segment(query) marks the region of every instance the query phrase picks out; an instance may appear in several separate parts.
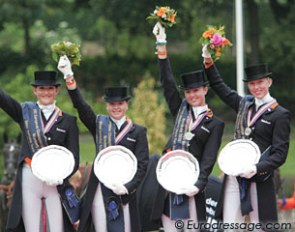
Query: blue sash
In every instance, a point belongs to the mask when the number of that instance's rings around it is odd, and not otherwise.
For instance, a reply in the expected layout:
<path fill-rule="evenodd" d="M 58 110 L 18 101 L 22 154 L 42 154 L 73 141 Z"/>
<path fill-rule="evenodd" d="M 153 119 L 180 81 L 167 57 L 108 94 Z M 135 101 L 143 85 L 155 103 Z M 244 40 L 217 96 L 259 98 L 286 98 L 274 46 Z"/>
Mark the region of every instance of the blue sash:
<path fill-rule="evenodd" d="M 184 98 L 181 105 L 177 116 L 170 142 L 171 141 L 172 144 L 170 144 L 173 151 L 179 149 L 183 150 L 188 151 L 189 143 L 189 141 L 184 138 L 185 133 L 188 126 L 189 110 L 188 105 L 186 100 Z M 172 220 L 183 219 L 187 219 L 190 217 L 189 212 L 189 198 L 185 195 L 178 195 L 174 193 L 170 192 L 169 195 L 169 201 L 170 215 L 169 215 Z"/>
<path fill-rule="evenodd" d="M 124 216 L 122 208 L 122 204 L 121 197 L 117 195 L 111 190 L 106 187 L 102 184 L 101 185 L 102 193 L 104 200 L 105 211 L 107 216 L 107 226 L 108 232 L 124 232 Z M 97 115 L 96 124 L 96 149 L 98 153 L 105 148 L 109 146 L 115 145 L 115 130 L 116 126 L 114 122 L 110 118 L 109 116 L 103 115 Z"/>
<path fill-rule="evenodd" d="M 245 139 L 245 129 L 247 126 L 247 114 L 249 110 L 249 109 L 254 103 L 254 97 L 250 95 L 246 95 L 241 101 L 240 103 L 236 121 L 234 138 L 237 139 Z M 250 187 L 251 181 L 248 179 L 241 177 L 236 177 L 236 178 L 239 184 L 240 199 L 241 205 L 241 211 L 242 215 L 245 215 L 250 213 L 253 209 L 251 204 Z"/>
<path fill-rule="evenodd" d="M 33 154 L 39 150 L 39 149 L 48 145 L 44 134 L 42 121 L 41 112 L 41 111 L 37 103 L 31 102 L 25 102 L 21 104 L 25 128 L 25 132 L 31 153 L 29 158 L 32 158 Z"/>
<path fill-rule="evenodd" d="M 189 141 L 184 138 L 185 133 L 188 126 L 188 123 L 189 113 L 187 101 L 184 99 L 180 107 L 176 120 L 173 131 L 171 139 L 172 141 L 172 150 L 175 150 L 180 149 L 186 151 L 188 151 Z"/>

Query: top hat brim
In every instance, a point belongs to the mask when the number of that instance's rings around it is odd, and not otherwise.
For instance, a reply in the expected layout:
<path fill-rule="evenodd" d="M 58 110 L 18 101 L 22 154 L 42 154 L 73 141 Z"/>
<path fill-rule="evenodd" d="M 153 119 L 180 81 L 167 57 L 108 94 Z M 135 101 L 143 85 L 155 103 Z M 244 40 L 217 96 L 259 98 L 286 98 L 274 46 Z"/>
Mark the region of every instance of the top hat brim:
<path fill-rule="evenodd" d="M 184 89 L 190 89 L 197 88 L 203 86 L 207 86 L 209 82 L 207 81 L 203 82 L 198 82 L 192 83 L 188 85 L 184 86 L 185 85 L 179 85 L 179 88 Z"/>
<path fill-rule="evenodd" d="M 104 97 L 104 100 L 107 102 L 114 102 L 127 101 L 132 97 L 129 96 L 125 96 L 127 97 Z"/>
<path fill-rule="evenodd" d="M 40 86 L 56 86 L 57 87 L 61 85 L 60 83 L 52 83 L 38 82 L 32 82 L 31 85 L 35 87 Z"/>
<path fill-rule="evenodd" d="M 248 82 L 254 80 L 256 80 L 269 77 L 272 78 L 272 72 L 268 72 L 270 73 L 265 73 L 252 76 L 248 77 L 247 77 L 244 79 L 243 80 L 244 82 Z"/>

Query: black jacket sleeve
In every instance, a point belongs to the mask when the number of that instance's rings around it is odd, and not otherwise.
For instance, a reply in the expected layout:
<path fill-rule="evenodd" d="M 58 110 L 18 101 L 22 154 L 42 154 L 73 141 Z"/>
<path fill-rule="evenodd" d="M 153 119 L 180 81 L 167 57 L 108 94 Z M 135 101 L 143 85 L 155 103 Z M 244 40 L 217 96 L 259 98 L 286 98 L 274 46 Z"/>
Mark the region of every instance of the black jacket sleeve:
<path fill-rule="evenodd" d="M 218 120 L 218 122 L 212 129 L 212 131 L 204 147 L 202 158 L 199 163 L 200 167 L 200 173 L 197 181 L 195 185 L 201 190 L 205 188 L 208 181 L 208 178 L 211 173 L 217 158 L 218 151 L 220 147 L 222 139 L 224 124 L 223 122 Z"/>
<path fill-rule="evenodd" d="M 175 119 L 177 115 L 181 104 L 182 103 L 182 99 L 177 88 L 176 82 L 173 76 L 172 70 L 170 64 L 169 59 L 159 59 L 160 73 L 160 80 L 164 91 L 164 95 L 168 105 L 170 112 Z"/>
<path fill-rule="evenodd" d="M 242 98 L 236 91 L 231 89 L 230 87 L 226 85 L 221 76 L 216 66 L 212 65 L 210 68 L 206 69 L 204 68 L 205 71 L 210 84 L 210 86 L 214 91 L 221 99 L 221 100 L 233 109 L 234 109 L 237 114 L 238 111 L 240 102 Z"/>
<path fill-rule="evenodd" d="M 74 106 L 78 111 L 79 115 L 79 117 L 84 124 L 95 138 L 96 132 L 96 115 L 93 111 L 89 104 L 84 100 L 81 94 L 79 89 L 78 88 L 74 90 L 68 90 L 70 96 Z"/>
<path fill-rule="evenodd" d="M 22 115 L 22 111 L 20 103 L 18 102 L 7 94 L 1 89 L 0 90 L 0 107 L 15 121 L 19 123 L 20 123 L 23 117 Z"/>
<path fill-rule="evenodd" d="M 136 145 L 134 153 L 136 155 L 137 161 L 137 171 L 133 179 L 125 185 L 128 190 L 129 193 L 131 194 L 136 191 L 137 187 L 139 186 L 143 179 L 146 173 L 149 157 L 149 151 L 147 137 L 146 132 L 146 128 L 144 128 L 140 126 L 139 129 L 138 136 L 137 138 L 138 142 Z"/>

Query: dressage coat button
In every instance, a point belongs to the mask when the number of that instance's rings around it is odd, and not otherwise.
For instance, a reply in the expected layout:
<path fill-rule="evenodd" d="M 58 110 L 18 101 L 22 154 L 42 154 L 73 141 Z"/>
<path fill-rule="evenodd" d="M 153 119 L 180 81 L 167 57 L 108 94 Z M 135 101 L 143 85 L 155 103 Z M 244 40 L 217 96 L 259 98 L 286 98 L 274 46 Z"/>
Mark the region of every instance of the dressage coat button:
<path fill-rule="evenodd" d="M 51 137 L 48 137 L 47 140 L 50 141 L 51 139 Z"/>

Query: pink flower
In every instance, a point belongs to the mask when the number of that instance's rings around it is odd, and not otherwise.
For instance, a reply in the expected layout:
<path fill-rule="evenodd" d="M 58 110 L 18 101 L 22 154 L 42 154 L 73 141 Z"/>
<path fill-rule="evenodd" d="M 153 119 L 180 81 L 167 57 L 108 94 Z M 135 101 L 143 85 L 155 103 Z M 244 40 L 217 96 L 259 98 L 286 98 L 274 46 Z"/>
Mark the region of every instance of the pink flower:
<path fill-rule="evenodd" d="M 218 46 L 222 45 L 223 39 L 218 33 L 215 33 L 212 37 L 210 42 Z"/>

